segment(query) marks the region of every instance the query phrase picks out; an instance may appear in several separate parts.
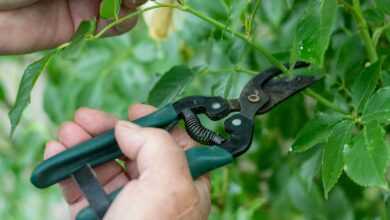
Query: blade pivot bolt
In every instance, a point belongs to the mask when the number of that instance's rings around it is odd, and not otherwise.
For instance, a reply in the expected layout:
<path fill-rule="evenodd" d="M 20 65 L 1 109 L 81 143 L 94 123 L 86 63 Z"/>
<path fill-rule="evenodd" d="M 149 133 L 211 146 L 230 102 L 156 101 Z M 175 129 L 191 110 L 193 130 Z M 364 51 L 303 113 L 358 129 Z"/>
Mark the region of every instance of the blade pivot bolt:
<path fill-rule="evenodd" d="M 212 105 L 212 109 L 216 110 L 221 108 L 223 106 L 218 102 L 214 102 Z"/>
<path fill-rule="evenodd" d="M 248 96 L 248 100 L 253 103 L 259 102 L 260 100 L 260 96 L 257 94 L 252 94 Z"/>
<path fill-rule="evenodd" d="M 242 122 L 242 120 L 240 119 L 234 119 L 232 122 L 233 125 L 237 127 L 240 126 L 241 126 Z"/>

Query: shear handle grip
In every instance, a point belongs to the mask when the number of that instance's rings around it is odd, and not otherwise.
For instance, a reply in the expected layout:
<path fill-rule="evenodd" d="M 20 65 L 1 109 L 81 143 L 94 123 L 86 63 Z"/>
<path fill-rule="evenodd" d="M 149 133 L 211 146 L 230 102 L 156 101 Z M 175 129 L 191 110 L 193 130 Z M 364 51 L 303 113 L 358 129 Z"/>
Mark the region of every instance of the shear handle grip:
<path fill-rule="evenodd" d="M 233 161 L 233 156 L 227 151 L 217 146 L 207 147 L 204 146 L 200 147 L 195 147 L 190 149 L 185 152 L 188 163 L 189 169 L 194 180 L 201 176 L 209 172 L 210 171 L 228 164 Z M 80 211 L 77 215 L 76 220 L 98 220 L 98 216 L 95 213 L 91 208 L 87 207 Z M 115 197 L 121 192 L 121 188 L 112 193 L 108 196 L 109 198 L 110 204 L 114 201 Z"/>
<path fill-rule="evenodd" d="M 112 129 L 85 142 L 79 144 L 67 150 L 44 161 L 36 167 L 31 176 L 31 181 L 33 185 L 39 188 L 45 188 L 57 183 L 71 176 L 75 172 L 86 165 L 96 166 L 115 159 L 123 155 L 115 140 L 114 129 Z M 178 116 L 172 104 L 170 104 L 149 115 L 134 121 L 134 123 L 144 127 L 155 127 L 162 128 L 167 126 L 178 119 Z"/>

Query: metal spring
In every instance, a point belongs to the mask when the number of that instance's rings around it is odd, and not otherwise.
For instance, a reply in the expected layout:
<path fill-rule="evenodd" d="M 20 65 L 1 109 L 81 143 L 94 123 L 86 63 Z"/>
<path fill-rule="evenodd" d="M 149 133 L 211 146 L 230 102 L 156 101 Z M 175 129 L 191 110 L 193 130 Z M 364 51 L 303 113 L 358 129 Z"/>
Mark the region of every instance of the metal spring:
<path fill-rule="evenodd" d="M 224 138 L 221 137 L 213 131 L 204 127 L 201 123 L 198 117 L 191 111 L 189 110 L 184 112 L 184 123 L 187 131 L 190 136 L 196 141 L 201 144 L 210 145 L 220 144 L 224 142 Z"/>

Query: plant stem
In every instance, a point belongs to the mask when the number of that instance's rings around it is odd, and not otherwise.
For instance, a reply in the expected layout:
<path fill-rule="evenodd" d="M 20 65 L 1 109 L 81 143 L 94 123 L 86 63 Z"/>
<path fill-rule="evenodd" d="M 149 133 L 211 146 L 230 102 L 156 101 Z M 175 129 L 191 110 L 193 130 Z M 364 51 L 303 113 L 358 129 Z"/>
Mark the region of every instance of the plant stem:
<path fill-rule="evenodd" d="M 318 102 L 331 109 L 332 109 L 337 112 L 344 114 L 349 114 L 349 113 L 343 110 L 336 105 L 325 98 L 311 89 L 309 88 L 307 89 L 306 89 L 304 93 L 309 96 L 313 98 L 318 101 Z"/>
<path fill-rule="evenodd" d="M 99 32 L 94 38 L 98 38 L 102 36 L 109 30 L 115 26 L 125 21 L 145 12 L 153 9 L 166 7 L 169 8 L 174 8 L 182 11 L 187 12 L 211 24 L 222 31 L 226 31 L 230 33 L 236 37 L 242 40 L 255 49 L 268 59 L 271 63 L 282 70 L 283 72 L 288 73 L 288 69 L 281 63 L 269 52 L 266 49 L 252 41 L 244 34 L 236 31 L 228 27 L 224 24 L 210 17 L 205 15 L 194 9 L 188 6 L 185 6 L 173 4 L 166 4 L 158 3 L 157 5 L 146 8 L 136 11 L 116 20 L 108 25 Z M 308 88 L 305 93 L 315 99 L 322 104 L 340 113 L 345 114 L 349 114 L 319 94 Z M 236 72 L 242 72 L 250 74 L 257 74 L 257 72 L 255 71 L 243 69 L 237 66 L 235 69 Z M 368 39 L 372 42 L 370 38 Z M 376 55 L 375 48 L 374 50 Z"/>
<path fill-rule="evenodd" d="M 253 26 L 253 22 L 255 18 L 257 12 L 259 8 L 261 1 L 262 0 L 258 0 L 255 2 L 255 6 L 253 11 L 251 15 L 250 15 L 248 27 L 247 34 L 249 38 L 251 37 Z"/>
<path fill-rule="evenodd" d="M 240 66 L 235 66 L 234 68 L 220 69 L 212 70 L 208 70 L 204 72 L 215 73 L 233 72 L 238 73 L 244 73 L 250 75 L 255 75 L 259 74 L 259 72 L 254 70 L 247 69 Z"/>
<path fill-rule="evenodd" d="M 156 5 L 136 11 L 116 20 L 105 27 L 99 33 L 94 36 L 94 38 L 99 38 L 105 34 L 109 30 L 115 26 L 122 23 L 127 20 L 132 18 L 145 12 L 153 9 L 166 7 L 167 8 L 172 8 L 180 10 L 191 14 L 211 24 L 222 31 L 226 31 L 230 33 L 236 37 L 239 38 L 258 51 L 274 65 L 286 73 L 288 72 L 288 69 L 280 62 L 266 49 L 252 41 L 244 34 L 236 31 L 228 27 L 224 24 L 210 17 L 205 15 L 194 9 L 188 6 L 184 6 L 175 4 L 169 4 L 157 3 Z"/>
<path fill-rule="evenodd" d="M 246 69 L 240 66 L 236 66 L 234 70 L 236 71 L 234 72 L 240 72 L 245 73 L 251 75 L 255 75 L 259 74 L 259 71 L 252 70 L 250 69 Z"/>
<path fill-rule="evenodd" d="M 120 24 L 143 13 L 147 11 L 152 10 L 158 8 L 167 7 L 171 7 L 175 5 L 169 5 L 169 6 L 164 4 L 164 5 L 159 4 L 146 8 L 137 10 L 137 11 L 127 14 L 127 15 L 117 19 L 103 28 L 100 32 L 96 34 L 93 38 L 99 38 L 101 37 L 107 32 L 111 29 Z M 174 8 L 176 8 L 175 6 Z"/>
<path fill-rule="evenodd" d="M 365 46 L 369 60 L 372 64 L 378 60 L 378 56 L 376 51 L 375 44 L 373 40 L 370 35 L 367 23 L 364 17 L 361 9 L 360 0 L 353 0 L 353 4 L 352 5 L 342 0 L 337 1 L 344 6 L 353 16 L 357 24 L 359 32 Z"/>

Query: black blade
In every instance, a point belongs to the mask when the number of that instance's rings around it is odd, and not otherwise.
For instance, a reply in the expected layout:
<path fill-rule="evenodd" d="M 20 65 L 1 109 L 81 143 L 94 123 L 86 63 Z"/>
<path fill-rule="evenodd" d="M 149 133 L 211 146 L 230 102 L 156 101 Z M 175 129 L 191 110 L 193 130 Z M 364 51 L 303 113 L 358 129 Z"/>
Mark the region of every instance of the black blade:
<path fill-rule="evenodd" d="M 257 111 L 257 114 L 263 114 L 269 111 L 279 104 L 310 86 L 322 78 L 318 77 L 312 76 L 297 76 L 291 79 L 284 78 L 278 79 L 273 79 L 269 81 L 263 85 L 262 89 L 265 93 L 269 95 L 270 99 L 262 108 Z"/>
<path fill-rule="evenodd" d="M 283 72 L 275 67 L 271 67 L 273 68 L 268 69 L 257 75 L 249 81 L 243 89 L 240 95 L 239 101 L 241 114 L 248 118 L 253 118 L 256 114 L 260 114 L 268 111 L 274 106 L 304 88 L 305 88 L 313 83 L 312 80 L 308 80 L 305 78 L 299 78 L 299 77 L 289 81 L 282 79 L 277 79 L 275 78 Z M 294 65 L 294 69 L 304 68 L 310 65 L 304 62 L 298 62 Z M 290 68 L 288 64 L 285 64 L 286 68 Z M 236 105 L 231 107 L 237 107 Z"/>
<path fill-rule="evenodd" d="M 276 67 L 272 67 L 264 71 L 257 75 L 248 82 L 243 91 L 244 94 L 245 92 L 245 90 L 251 90 L 254 88 L 260 88 L 268 81 L 283 73 L 281 70 Z M 294 69 L 298 69 L 307 67 L 311 64 L 304 62 L 300 61 L 296 63 L 295 62 Z M 287 68 L 291 68 L 289 64 L 285 64 L 283 65 Z M 246 95 L 245 93 L 244 97 Z"/>

